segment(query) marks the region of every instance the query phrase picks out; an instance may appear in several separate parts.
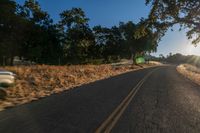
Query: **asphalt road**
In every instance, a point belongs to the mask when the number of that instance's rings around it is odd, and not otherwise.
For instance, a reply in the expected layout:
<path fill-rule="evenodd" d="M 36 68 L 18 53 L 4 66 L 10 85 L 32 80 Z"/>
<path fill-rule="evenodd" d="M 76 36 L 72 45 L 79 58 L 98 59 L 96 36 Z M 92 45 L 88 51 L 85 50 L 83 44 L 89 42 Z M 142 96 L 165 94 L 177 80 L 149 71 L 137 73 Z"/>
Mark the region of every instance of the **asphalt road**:
<path fill-rule="evenodd" d="M 150 68 L 124 74 L 78 87 L 69 91 L 51 96 L 34 102 L 16 107 L 0 112 L 0 133 L 91 133 L 95 132 L 98 133 L 102 132 L 123 133 L 161 133 L 159 132 L 168 133 L 200 133 L 200 87 L 177 73 L 174 66 L 162 66 L 155 68 Z"/>

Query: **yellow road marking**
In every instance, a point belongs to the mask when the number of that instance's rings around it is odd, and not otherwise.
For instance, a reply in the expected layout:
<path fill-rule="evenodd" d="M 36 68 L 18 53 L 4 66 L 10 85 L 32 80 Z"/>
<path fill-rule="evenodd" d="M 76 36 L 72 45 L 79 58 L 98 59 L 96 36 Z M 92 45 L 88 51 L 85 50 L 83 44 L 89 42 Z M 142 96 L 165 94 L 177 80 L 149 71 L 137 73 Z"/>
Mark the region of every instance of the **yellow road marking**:
<path fill-rule="evenodd" d="M 95 132 L 96 133 L 109 133 L 115 125 L 127 107 L 128 107 L 129 103 L 130 103 L 137 92 L 146 80 L 154 71 L 158 69 L 158 68 L 150 72 L 137 84 L 125 98 L 120 104 L 111 114 L 101 125 Z"/>

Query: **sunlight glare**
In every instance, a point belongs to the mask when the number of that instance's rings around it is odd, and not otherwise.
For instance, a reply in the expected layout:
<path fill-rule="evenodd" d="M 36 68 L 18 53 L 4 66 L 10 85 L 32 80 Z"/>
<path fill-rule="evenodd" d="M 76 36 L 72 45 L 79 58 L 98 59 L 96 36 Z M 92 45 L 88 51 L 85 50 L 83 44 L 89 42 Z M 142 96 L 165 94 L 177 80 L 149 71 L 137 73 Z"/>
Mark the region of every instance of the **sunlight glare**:
<path fill-rule="evenodd" d="M 194 48 L 196 47 L 190 44 L 187 44 L 187 50 L 186 48 L 187 54 L 192 55 L 193 53 L 193 48 Z"/>
<path fill-rule="evenodd" d="M 193 45 L 188 39 L 188 42 L 185 44 L 188 45 L 184 48 L 182 49 L 186 52 L 183 52 L 187 55 L 200 55 L 200 44 L 195 45 L 197 46 Z"/>

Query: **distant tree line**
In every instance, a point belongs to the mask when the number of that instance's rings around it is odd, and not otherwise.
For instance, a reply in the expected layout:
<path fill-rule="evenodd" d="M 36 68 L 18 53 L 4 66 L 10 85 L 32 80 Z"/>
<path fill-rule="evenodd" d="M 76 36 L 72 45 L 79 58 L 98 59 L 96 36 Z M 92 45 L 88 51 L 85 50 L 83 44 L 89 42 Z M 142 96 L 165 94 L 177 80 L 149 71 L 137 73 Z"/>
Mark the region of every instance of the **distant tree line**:
<path fill-rule="evenodd" d="M 179 53 L 174 54 L 170 53 L 171 54 L 167 55 L 167 57 L 163 59 L 165 61 L 169 63 L 177 64 L 181 64 L 185 63 L 197 66 L 198 67 L 200 67 L 200 56 L 192 55 L 183 55 Z"/>
<path fill-rule="evenodd" d="M 159 39 L 158 35 L 152 28 L 148 27 L 145 28 L 145 35 L 141 36 L 138 31 L 143 23 L 142 19 L 138 24 L 136 24 L 130 21 L 126 23 L 121 22 L 118 26 L 114 26 L 110 28 L 99 26 L 90 27 L 88 23 L 89 21 L 84 12 L 81 8 L 73 8 L 69 10 L 66 10 L 60 13 L 60 19 L 58 23 L 54 23 L 49 14 L 42 10 L 38 2 L 34 0 L 26 0 L 24 4 L 20 5 L 12 0 L 0 0 L 0 65 L 13 65 L 13 61 L 15 57 L 19 57 L 21 60 L 33 62 L 40 64 L 51 64 L 55 65 L 62 64 L 77 64 L 92 63 L 100 60 L 105 63 L 121 59 L 122 58 L 131 58 L 133 59 L 148 52 L 156 51 Z"/>

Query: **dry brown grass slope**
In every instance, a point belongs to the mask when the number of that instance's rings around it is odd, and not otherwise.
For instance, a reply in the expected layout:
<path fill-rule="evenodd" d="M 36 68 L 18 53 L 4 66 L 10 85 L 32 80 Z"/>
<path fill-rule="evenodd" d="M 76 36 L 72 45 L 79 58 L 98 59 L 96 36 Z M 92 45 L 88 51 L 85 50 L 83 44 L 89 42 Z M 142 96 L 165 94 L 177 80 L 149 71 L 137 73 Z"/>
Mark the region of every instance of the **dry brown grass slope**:
<path fill-rule="evenodd" d="M 120 66 L 116 66 L 114 67 L 110 65 L 90 65 L 56 66 L 41 65 L 31 66 L 22 66 L 8 67 L 4 67 L 3 69 L 11 71 L 17 74 L 16 82 L 14 86 L 9 88 L 6 90 L 8 95 L 7 96 L 5 100 L 0 100 L 0 110 L 2 110 L 6 108 L 6 107 L 10 107 L 28 102 L 39 99 L 39 98 L 48 96 L 55 93 L 59 93 L 68 89 L 98 80 L 106 78 L 126 72 L 140 69 L 145 68 L 151 66 L 156 66 L 154 65 L 156 64 L 152 63 L 151 64 L 147 64 L 141 65 L 144 67 L 138 66 L 126 65 Z"/>
<path fill-rule="evenodd" d="M 178 66 L 177 67 L 177 71 L 179 72 L 189 79 L 200 85 L 200 68 L 197 67 L 192 65 L 186 64 L 182 64 Z"/>

